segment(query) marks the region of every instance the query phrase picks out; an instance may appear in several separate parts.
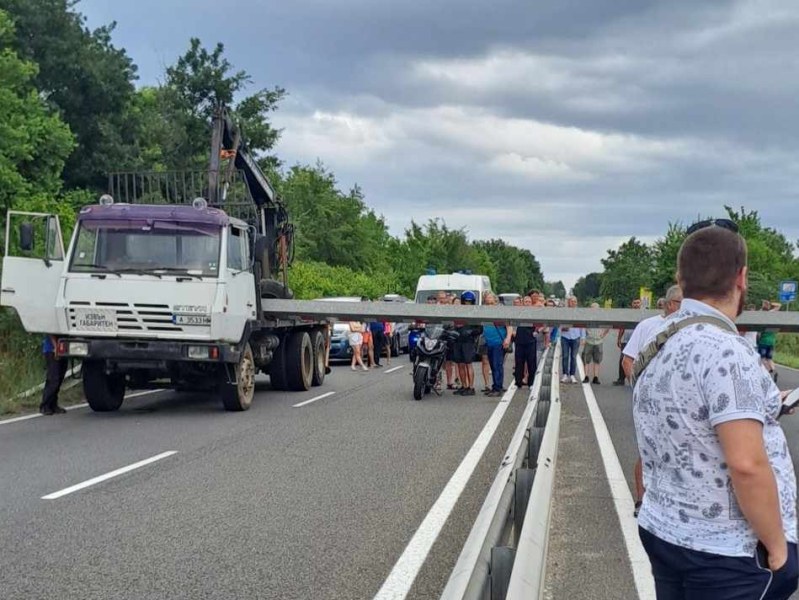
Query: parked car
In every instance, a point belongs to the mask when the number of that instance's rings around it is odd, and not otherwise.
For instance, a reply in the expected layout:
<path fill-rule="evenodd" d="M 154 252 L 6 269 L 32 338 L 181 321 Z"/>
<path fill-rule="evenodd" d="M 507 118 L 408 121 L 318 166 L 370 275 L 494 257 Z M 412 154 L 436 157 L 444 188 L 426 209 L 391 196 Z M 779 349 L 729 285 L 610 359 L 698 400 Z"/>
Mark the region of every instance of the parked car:
<path fill-rule="evenodd" d="M 331 335 L 330 361 L 342 360 L 351 361 L 353 352 L 349 342 L 349 335 L 350 331 L 348 322 L 338 322 L 333 324 Z M 361 302 L 368 299 L 358 296 L 352 296 L 350 297 L 338 297 L 320 298 L 319 300 L 334 302 Z M 362 357 L 367 358 L 367 347 L 363 346 L 362 351 Z"/>
<path fill-rule="evenodd" d="M 392 356 L 397 356 L 401 353 L 409 352 L 410 348 L 409 337 L 411 323 L 405 323 L 392 323 L 392 330 L 393 332 L 389 340 Z M 399 302 L 406 303 L 411 302 L 407 297 L 397 294 L 387 294 L 380 299 L 386 302 Z"/>

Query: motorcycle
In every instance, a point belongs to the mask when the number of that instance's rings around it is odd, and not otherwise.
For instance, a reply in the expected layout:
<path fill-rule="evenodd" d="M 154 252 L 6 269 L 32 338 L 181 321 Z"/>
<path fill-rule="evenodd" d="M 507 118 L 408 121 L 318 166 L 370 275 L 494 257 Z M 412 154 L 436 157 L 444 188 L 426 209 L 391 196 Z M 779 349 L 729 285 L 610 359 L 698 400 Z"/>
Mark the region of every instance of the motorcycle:
<path fill-rule="evenodd" d="M 439 327 L 422 332 L 414 351 L 413 381 L 414 385 L 413 395 L 415 400 L 421 400 L 424 395 L 433 391 L 437 394 L 441 395 L 441 384 L 442 368 L 446 360 L 447 352 L 450 346 L 458 337 L 457 332 Z"/>

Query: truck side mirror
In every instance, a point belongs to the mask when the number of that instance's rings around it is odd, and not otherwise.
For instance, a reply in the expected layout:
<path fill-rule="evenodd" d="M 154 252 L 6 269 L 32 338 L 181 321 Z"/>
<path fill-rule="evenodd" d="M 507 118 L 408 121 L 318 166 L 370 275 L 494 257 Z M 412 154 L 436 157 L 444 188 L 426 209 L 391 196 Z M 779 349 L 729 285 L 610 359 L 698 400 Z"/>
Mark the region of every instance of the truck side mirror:
<path fill-rule="evenodd" d="M 33 251 L 34 247 L 34 228 L 32 223 L 28 222 L 22 222 L 19 226 L 19 237 L 21 250 L 28 252 Z"/>

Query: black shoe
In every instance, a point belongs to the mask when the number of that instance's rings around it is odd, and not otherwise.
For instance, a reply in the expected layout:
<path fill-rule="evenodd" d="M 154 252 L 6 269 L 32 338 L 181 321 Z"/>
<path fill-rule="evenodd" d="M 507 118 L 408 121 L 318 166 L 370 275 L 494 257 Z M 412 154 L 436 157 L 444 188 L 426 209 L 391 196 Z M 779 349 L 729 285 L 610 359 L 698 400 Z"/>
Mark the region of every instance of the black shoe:
<path fill-rule="evenodd" d="M 49 406 L 40 406 L 39 411 L 42 415 L 49 416 L 50 416 L 56 413 L 55 412 L 53 408 Z"/>
<path fill-rule="evenodd" d="M 453 392 L 454 395 L 458 395 L 461 396 L 466 395 L 465 392 L 468 391 L 464 388 L 459 388 Z"/>
<path fill-rule="evenodd" d="M 588 376 L 585 376 L 582 382 L 586 384 L 590 382 L 590 380 Z"/>
<path fill-rule="evenodd" d="M 475 396 L 476 394 L 476 392 L 474 388 L 467 388 L 465 392 L 461 395 L 468 396 Z"/>
<path fill-rule="evenodd" d="M 486 395 L 489 397 L 500 397 L 502 396 L 502 392 L 498 390 L 493 390 Z"/>
<path fill-rule="evenodd" d="M 381 363 L 376 363 L 372 366 L 380 368 L 383 366 Z"/>
<path fill-rule="evenodd" d="M 63 408 L 57 405 L 53 408 L 53 412 L 56 414 L 65 414 L 67 411 Z"/>
<path fill-rule="evenodd" d="M 775 383 L 776 384 L 778 380 L 778 372 L 775 370 L 771 372 L 773 379 Z"/>
<path fill-rule="evenodd" d="M 600 385 L 600 380 L 595 376 L 592 381 L 592 383 L 596 385 Z"/>
<path fill-rule="evenodd" d="M 642 500 L 641 502 L 640 500 L 635 502 L 634 509 L 634 517 L 637 518 L 642 504 Z"/>
<path fill-rule="evenodd" d="M 332 372 L 332 368 L 330 366 L 326 366 L 325 369 L 325 374 L 330 374 Z"/>

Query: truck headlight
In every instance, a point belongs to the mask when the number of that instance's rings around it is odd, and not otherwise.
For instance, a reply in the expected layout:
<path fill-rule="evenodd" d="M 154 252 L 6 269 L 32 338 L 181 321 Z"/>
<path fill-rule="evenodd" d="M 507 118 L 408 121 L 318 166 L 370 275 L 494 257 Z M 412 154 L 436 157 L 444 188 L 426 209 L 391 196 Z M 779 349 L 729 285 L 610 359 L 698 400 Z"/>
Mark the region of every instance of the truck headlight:
<path fill-rule="evenodd" d="M 68 347 L 68 354 L 74 356 L 88 356 L 89 352 L 88 342 L 69 342 Z"/>

